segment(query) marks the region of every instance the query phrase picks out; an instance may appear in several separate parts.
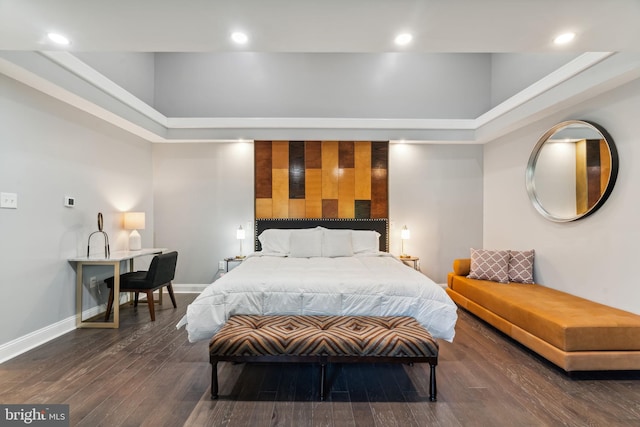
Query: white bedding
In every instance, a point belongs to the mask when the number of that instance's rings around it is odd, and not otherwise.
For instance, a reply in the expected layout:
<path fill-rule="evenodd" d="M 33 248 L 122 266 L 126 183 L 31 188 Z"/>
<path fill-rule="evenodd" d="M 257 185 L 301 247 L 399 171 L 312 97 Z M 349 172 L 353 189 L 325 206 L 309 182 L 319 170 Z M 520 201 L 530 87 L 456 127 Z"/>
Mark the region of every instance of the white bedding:
<path fill-rule="evenodd" d="M 454 327 L 457 319 L 456 306 L 443 289 L 429 278 L 386 253 L 381 252 L 377 255 L 328 258 L 299 258 L 252 255 L 237 267 L 210 285 L 188 306 L 186 314 L 176 327 L 186 325 L 189 341 L 209 340 L 222 326 L 231 315 L 238 314 L 271 315 L 275 314 L 405 316 L 412 316 L 435 337 L 452 342 L 455 332 Z"/>

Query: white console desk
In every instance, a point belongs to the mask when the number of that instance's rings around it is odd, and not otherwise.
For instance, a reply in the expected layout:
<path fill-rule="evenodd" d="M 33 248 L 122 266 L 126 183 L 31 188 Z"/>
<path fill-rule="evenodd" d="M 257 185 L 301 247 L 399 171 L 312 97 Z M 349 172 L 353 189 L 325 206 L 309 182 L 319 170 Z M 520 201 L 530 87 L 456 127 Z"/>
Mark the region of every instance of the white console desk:
<path fill-rule="evenodd" d="M 77 268 L 76 273 L 77 278 L 76 283 L 77 288 L 76 293 L 76 327 L 81 328 L 119 328 L 119 306 L 120 280 L 120 265 L 122 261 L 129 261 L 129 267 L 128 271 L 134 271 L 134 259 L 143 256 L 160 254 L 166 250 L 166 248 L 145 248 L 135 251 L 120 251 L 112 252 L 109 258 L 105 258 L 98 255 L 82 257 L 71 258 L 67 261 L 75 263 Z M 82 320 L 83 284 L 83 267 L 92 265 L 109 265 L 113 267 L 114 271 L 114 294 L 113 317 L 113 322 L 87 322 Z"/>

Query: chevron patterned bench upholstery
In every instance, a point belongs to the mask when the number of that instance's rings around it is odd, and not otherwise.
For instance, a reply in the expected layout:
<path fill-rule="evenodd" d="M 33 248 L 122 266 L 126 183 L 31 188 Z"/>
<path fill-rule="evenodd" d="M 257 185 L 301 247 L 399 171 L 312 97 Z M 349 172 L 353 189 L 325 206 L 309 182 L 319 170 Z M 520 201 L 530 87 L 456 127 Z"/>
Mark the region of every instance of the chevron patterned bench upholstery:
<path fill-rule="evenodd" d="M 209 346 L 212 369 L 211 397 L 218 398 L 217 361 L 250 362 L 302 362 L 319 363 L 321 367 L 320 384 L 320 396 L 323 401 L 325 394 L 325 368 L 327 363 L 403 363 L 426 362 L 430 364 L 430 400 L 435 402 L 437 395 L 435 371 L 438 355 L 438 344 L 428 331 L 411 317 L 281 315 L 266 316 L 258 315 L 237 315 L 231 317 L 212 339 Z"/>

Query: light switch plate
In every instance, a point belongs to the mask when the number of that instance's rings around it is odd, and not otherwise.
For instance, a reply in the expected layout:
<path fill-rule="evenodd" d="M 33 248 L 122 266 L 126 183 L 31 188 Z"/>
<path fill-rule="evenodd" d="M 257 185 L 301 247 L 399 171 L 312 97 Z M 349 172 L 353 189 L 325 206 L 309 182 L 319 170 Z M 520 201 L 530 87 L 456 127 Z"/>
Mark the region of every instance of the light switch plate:
<path fill-rule="evenodd" d="M 15 193 L 6 193 L 2 192 L 4 193 L 0 193 L 0 208 L 15 209 L 17 209 L 17 194 Z"/>

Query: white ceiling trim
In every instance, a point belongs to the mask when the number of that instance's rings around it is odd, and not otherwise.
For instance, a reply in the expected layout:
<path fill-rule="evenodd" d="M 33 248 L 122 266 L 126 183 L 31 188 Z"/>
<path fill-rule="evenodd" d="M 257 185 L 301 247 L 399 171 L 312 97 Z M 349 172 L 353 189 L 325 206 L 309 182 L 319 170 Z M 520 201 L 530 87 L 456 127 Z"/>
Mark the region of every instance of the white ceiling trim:
<path fill-rule="evenodd" d="M 509 127 L 503 123 L 505 116 L 561 84 L 568 81 L 613 55 L 613 52 L 592 52 L 583 54 L 475 119 L 395 119 L 373 118 L 302 118 L 270 117 L 224 118 L 218 117 L 196 118 L 178 118 L 165 116 L 68 52 L 39 52 L 44 57 L 128 107 L 160 126 L 160 130 L 151 130 L 113 112 L 51 82 L 39 75 L 0 57 L 0 72 L 130 132 L 150 142 L 217 142 L 235 140 L 252 140 L 246 134 L 257 135 L 263 129 L 268 134 L 280 129 L 297 131 L 312 130 L 359 133 L 363 131 L 378 132 L 387 139 L 437 143 L 484 143 L 488 140 L 486 134 L 478 139 L 477 130 L 490 124 L 502 123 L 498 127 Z M 413 136 L 421 133 L 429 135 L 428 140 Z M 208 137 L 218 131 L 219 137 Z M 403 139 L 403 131 L 410 136 Z"/>
<path fill-rule="evenodd" d="M 588 52 L 579 56 L 536 82 L 475 119 L 475 129 L 481 127 L 522 105 L 545 92 L 562 83 L 570 79 L 614 54 L 614 52 Z"/>
<path fill-rule="evenodd" d="M 41 51 L 39 53 L 81 78 L 118 100 L 163 126 L 167 127 L 167 117 L 162 114 L 149 105 L 109 79 L 105 76 L 79 59 L 71 53 L 63 51 Z"/>
<path fill-rule="evenodd" d="M 152 142 L 159 142 L 166 141 L 163 137 L 116 114 L 58 85 L 5 59 L 0 57 L 0 72 L 18 81 L 39 91 L 112 124 L 135 135 Z"/>
<path fill-rule="evenodd" d="M 224 129 L 236 129 L 240 128 L 255 129 L 366 129 L 397 130 L 401 129 L 410 130 L 423 130 L 427 129 L 448 130 L 475 130 L 475 119 L 407 119 L 349 118 L 167 118 L 168 127 L 174 129 L 201 129 L 205 128 Z"/>

